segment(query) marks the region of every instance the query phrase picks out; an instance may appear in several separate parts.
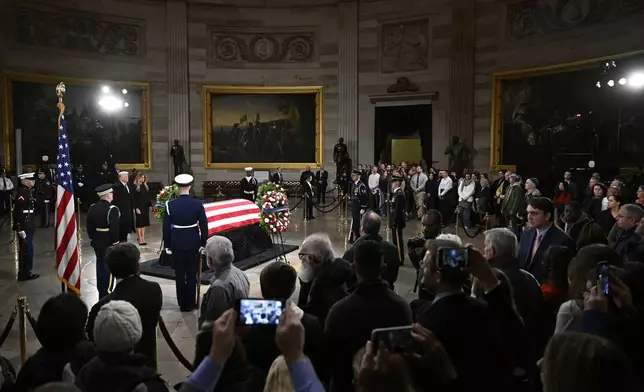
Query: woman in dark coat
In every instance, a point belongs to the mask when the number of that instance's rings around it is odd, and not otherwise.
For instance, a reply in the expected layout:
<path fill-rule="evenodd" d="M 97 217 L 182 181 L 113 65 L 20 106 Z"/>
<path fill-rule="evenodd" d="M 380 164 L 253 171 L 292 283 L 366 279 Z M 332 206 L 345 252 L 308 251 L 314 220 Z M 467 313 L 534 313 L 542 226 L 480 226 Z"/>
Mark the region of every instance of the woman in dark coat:
<path fill-rule="evenodd" d="M 148 245 L 145 241 L 145 227 L 150 226 L 150 219 L 149 214 L 152 197 L 147 182 L 147 176 L 142 173 L 138 173 L 135 179 L 134 184 L 135 191 L 134 194 L 134 207 L 136 215 L 136 226 L 137 238 L 139 245 Z"/>

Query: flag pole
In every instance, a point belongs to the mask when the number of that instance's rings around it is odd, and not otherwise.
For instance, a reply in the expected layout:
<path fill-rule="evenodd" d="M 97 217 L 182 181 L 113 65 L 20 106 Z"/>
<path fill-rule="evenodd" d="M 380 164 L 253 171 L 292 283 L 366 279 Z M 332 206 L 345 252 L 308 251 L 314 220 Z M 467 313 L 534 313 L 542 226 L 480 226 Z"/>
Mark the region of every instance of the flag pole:
<path fill-rule="evenodd" d="M 65 107 L 63 100 L 63 96 L 65 92 L 65 86 L 63 82 L 60 82 L 56 87 L 56 94 L 58 98 L 57 108 L 59 109 L 59 114 L 57 120 L 57 136 L 60 136 L 61 119 L 64 113 Z M 58 237 L 56 233 L 58 229 L 58 225 L 57 218 L 58 214 L 56 212 L 54 219 L 54 231 L 55 229 L 54 238 L 54 249 L 57 253 L 58 245 Z M 61 282 L 61 289 L 62 293 L 67 292 L 67 288 L 65 283 Z M 56 197 L 58 200 L 58 186 L 56 186 Z M 56 267 L 58 268 L 58 264 Z"/>

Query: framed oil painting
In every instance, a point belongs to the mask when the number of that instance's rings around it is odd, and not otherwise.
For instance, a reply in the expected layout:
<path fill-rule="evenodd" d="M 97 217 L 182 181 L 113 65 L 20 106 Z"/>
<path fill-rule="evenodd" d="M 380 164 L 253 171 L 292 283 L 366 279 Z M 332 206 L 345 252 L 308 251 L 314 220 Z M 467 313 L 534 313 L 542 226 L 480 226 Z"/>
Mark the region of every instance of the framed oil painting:
<path fill-rule="evenodd" d="M 22 165 L 39 166 L 43 155 L 50 156 L 50 163 L 54 163 L 57 149 L 57 106 L 56 85 L 62 81 L 66 86 L 64 99 L 72 162 L 74 166 L 82 164 L 92 168 L 98 168 L 102 162 L 117 163 L 127 169 L 149 170 L 151 166 L 151 137 L 149 117 L 149 85 L 145 83 L 114 82 L 10 73 L 6 75 L 4 129 L 5 165 L 11 168 L 15 163 L 15 129 L 22 129 Z"/>
<path fill-rule="evenodd" d="M 204 134 L 204 166 L 209 169 L 237 169 L 251 166 L 256 169 L 273 169 L 277 167 L 296 169 L 322 164 L 323 136 L 323 88 L 319 86 L 270 87 L 230 86 L 203 86 Z"/>

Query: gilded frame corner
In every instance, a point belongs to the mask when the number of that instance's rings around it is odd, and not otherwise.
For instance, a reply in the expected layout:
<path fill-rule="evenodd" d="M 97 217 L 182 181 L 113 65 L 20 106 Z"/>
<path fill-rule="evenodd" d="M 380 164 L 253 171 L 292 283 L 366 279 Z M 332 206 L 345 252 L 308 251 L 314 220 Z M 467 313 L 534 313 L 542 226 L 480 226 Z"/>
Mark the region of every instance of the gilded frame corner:
<path fill-rule="evenodd" d="M 4 166 L 8 169 L 12 169 L 12 159 L 15 153 L 13 126 L 13 93 L 12 82 L 17 81 L 50 84 L 55 87 L 61 81 L 68 85 L 83 86 L 97 85 L 104 83 L 127 89 L 134 87 L 142 90 L 141 115 L 142 126 L 141 137 L 141 145 L 143 162 L 133 163 L 118 163 L 125 168 L 147 171 L 152 169 L 152 151 L 151 118 L 150 83 L 78 78 L 3 71 L 2 76 L 3 108 L 3 116 Z M 37 166 L 38 163 L 23 163 L 23 165 Z"/>
<path fill-rule="evenodd" d="M 503 114 L 503 81 L 507 80 L 561 73 L 575 71 L 591 67 L 601 62 L 608 60 L 614 60 L 631 56 L 644 54 L 644 49 L 630 52 L 566 63 L 523 69 L 497 72 L 492 74 L 491 104 L 490 123 L 490 172 L 495 172 L 499 170 L 516 170 L 516 166 L 503 164 L 503 156 L 502 152 L 503 140 L 502 118 Z"/>
<path fill-rule="evenodd" d="M 324 86 L 226 86 L 202 85 L 202 94 L 203 130 L 204 160 L 204 169 L 242 169 L 248 166 L 258 169 L 274 169 L 278 166 L 284 169 L 303 169 L 307 166 L 318 168 L 323 164 L 324 150 Z M 212 163 L 212 137 L 211 132 L 212 126 L 211 93 L 234 94 L 308 94 L 315 93 L 316 112 L 315 147 L 315 162 L 297 163 L 278 163 L 258 162 L 236 163 Z"/>

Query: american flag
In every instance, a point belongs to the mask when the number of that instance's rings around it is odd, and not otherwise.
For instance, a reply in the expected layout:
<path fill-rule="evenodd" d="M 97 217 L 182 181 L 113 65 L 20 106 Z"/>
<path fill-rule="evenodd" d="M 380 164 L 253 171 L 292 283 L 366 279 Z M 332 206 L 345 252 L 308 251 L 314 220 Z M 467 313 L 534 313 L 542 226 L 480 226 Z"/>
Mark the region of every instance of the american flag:
<path fill-rule="evenodd" d="M 77 232 L 77 228 L 73 192 L 72 173 L 67 132 L 67 125 L 63 114 L 59 116 L 59 133 L 57 155 L 57 173 L 56 224 L 56 256 L 57 276 L 70 290 L 80 295 L 81 276 Z"/>
<path fill-rule="evenodd" d="M 204 207 L 208 223 L 208 237 L 225 231 L 260 223 L 260 209 L 254 202 L 243 199 L 233 199 L 225 201 L 209 203 L 204 203 Z"/>

